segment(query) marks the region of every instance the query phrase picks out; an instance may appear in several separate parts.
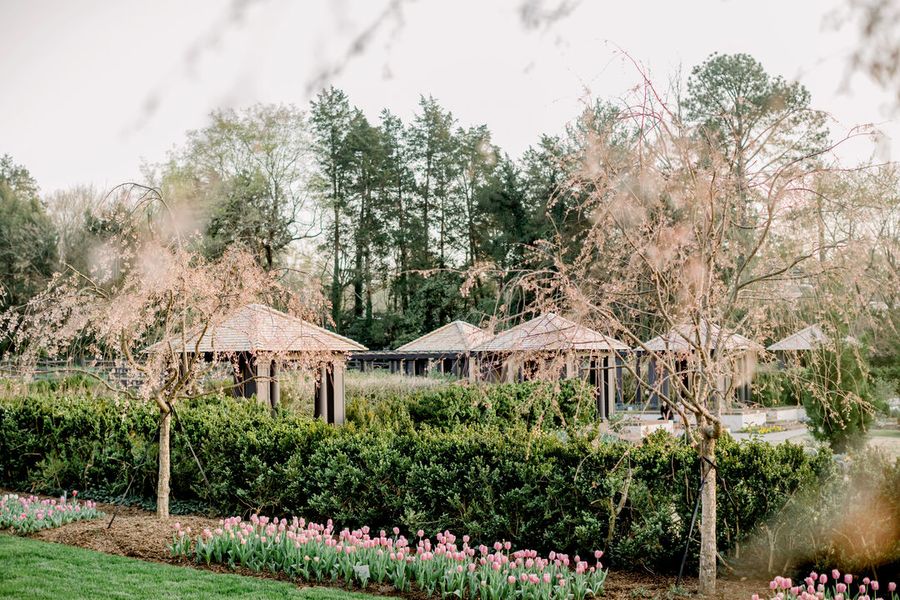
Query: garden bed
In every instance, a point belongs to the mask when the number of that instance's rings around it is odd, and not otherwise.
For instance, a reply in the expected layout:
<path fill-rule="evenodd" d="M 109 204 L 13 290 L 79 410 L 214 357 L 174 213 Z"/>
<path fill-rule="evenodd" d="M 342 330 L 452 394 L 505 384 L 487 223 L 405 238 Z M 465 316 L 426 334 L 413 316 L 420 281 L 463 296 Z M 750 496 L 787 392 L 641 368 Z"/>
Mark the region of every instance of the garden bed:
<path fill-rule="evenodd" d="M 166 545 L 171 543 L 175 522 L 199 532 L 205 527 L 215 527 L 219 520 L 194 516 L 183 516 L 163 522 L 157 519 L 153 513 L 137 508 L 100 504 L 99 508 L 107 515 L 104 519 L 74 522 L 55 529 L 43 530 L 28 537 L 34 539 L 59 543 L 115 555 L 131 557 L 161 563 L 175 564 L 220 573 L 232 573 L 269 579 L 287 580 L 264 572 L 256 573 L 247 569 L 231 569 L 222 565 L 202 566 L 192 562 L 173 559 Z M 605 584 L 602 597 L 611 600 L 631 600 L 643 598 L 678 598 L 673 589 L 675 578 L 671 576 L 623 571 L 610 572 Z M 756 579 L 720 579 L 717 598 L 725 599 L 742 598 L 749 599 L 752 594 L 767 588 L 768 581 Z M 423 600 L 425 595 L 418 593 L 397 594 L 388 586 L 377 587 L 371 584 L 364 591 L 370 594 L 400 596 L 417 600 Z M 686 594 L 694 593 L 698 585 L 695 578 L 686 578 L 682 587 Z M 115 513 L 112 526 L 107 526 Z"/>
<path fill-rule="evenodd" d="M 755 426 L 762 426 L 766 424 L 767 416 L 765 410 L 746 410 L 742 411 L 728 412 L 722 415 L 722 422 L 725 427 L 732 431 L 738 431 Z"/>

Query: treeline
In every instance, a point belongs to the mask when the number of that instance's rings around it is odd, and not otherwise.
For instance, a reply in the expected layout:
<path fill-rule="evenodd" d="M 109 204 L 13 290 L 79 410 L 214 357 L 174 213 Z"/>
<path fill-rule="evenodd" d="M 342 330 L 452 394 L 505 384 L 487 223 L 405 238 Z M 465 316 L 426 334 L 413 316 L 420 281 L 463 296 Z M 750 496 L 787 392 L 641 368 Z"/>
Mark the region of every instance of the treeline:
<path fill-rule="evenodd" d="M 343 330 L 372 347 L 398 344 L 459 317 L 476 322 L 497 311 L 499 281 L 496 274 L 522 266 L 526 247 L 553 234 L 552 228 L 572 218 L 556 193 L 567 179 L 567 159 L 578 147 L 575 130 L 563 136 L 544 136 L 516 162 L 494 144 L 487 125 L 464 126 L 432 97 L 422 97 L 413 119 L 408 124 L 387 110 L 381 111 L 377 122 L 370 122 L 342 91 L 333 88 L 320 93 L 310 109 L 315 162 L 318 168 L 315 181 L 324 213 L 322 249 L 330 255 L 330 271 L 325 283 L 330 295 L 333 321 Z M 463 293 L 464 281 L 471 268 L 481 263 L 493 265 L 495 271 L 475 278 Z M 598 104 L 591 109 L 601 116 L 606 109 Z"/>
<path fill-rule="evenodd" d="M 332 307 L 322 321 L 374 349 L 393 347 L 457 318 L 479 323 L 486 315 L 517 315 L 529 300 L 506 285 L 520 269 L 549 268 L 534 249 L 539 240 L 556 239 L 577 253 L 590 219 L 590 170 L 603 168 L 603 156 L 597 156 L 594 141 L 602 136 L 607 152 L 639 135 L 640 120 L 620 107 L 600 101 L 587 106 L 560 135 L 543 135 L 519 157 L 511 157 L 496 144 L 487 125 L 464 123 L 431 96 L 421 96 L 416 112 L 406 122 L 386 108 L 374 118 L 360 110 L 341 89 L 322 90 L 308 107 L 257 105 L 246 109 L 214 111 L 207 126 L 191 132 L 163 164 L 146 165 L 146 183 L 160 190 L 180 230 L 205 255 L 213 259 L 235 243 L 248 248 L 265 268 L 314 273 Z M 740 222 L 754 222 L 753 182 L 748 179 L 755 161 L 796 161 L 829 143 L 824 115 L 812 109 L 809 93 L 800 85 L 769 74 L 748 55 L 714 55 L 693 69 L 676 107 L 681 122 L 725 158 L 747 197 L 747 213 L 735 216 Z M 42 197 L 27 170 L 6 156 L 0 164 L 0 266 L 4 280 L 0 309 L 22 306 L 57 271 L 72 268 L 88 275 L 100 260 L 104 241 L 135 197 L 81 186 Z M 828 206 L 809 216 L 822 238 L 842 235 Z"/>

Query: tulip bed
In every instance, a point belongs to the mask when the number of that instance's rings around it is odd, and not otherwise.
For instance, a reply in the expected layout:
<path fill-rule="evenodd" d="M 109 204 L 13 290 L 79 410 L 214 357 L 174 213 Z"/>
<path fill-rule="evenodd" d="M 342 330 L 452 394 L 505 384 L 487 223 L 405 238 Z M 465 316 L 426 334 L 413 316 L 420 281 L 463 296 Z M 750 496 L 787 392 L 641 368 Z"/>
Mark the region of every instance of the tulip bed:
<path fill-rule="evenodd" d="M 0 529 L 11 528 L 15 533 L 28 534 L 44 529 L 54 528 L 76 521 L 98 518 L 103 515 L 90 500 L 81 504 L 74 499 L 68 500 L 64 497 L 57 499 L 40 499 L 34 496 L 20 496 L 13 494 L 7 494 L 0 497 Z"/>
<path fill-rule="evenodd" d="M 579 558 L 552 552 L 545 558 L 530 550 L 511 550 L 510 542 L 495 542 L 491 547 L 470 545 L 469 536 L 463 536 L 460 544 L 451 532 L 438 533 L 434 543 L 419 530 L 413 546 L 395 527 L 391 536 L 385 530 L 371 535 L 369 528 L 336 531 L 331 521 L 324 525 L 307 522 L 303 519 L 270 519 L 253 515 L 248 522 L 237 517 L 222 520 L 216 529 L 204 529 L 198 536 L 176 523 L 170 550 L 174 557 L 191 559 L 208 565 L 213 563 L 281 574 L 306 582 L 355 584 L 364 589 L 370 582 L 390 585 L 399 592 L 409 592 L 414 588 L 426 594 L 485 600 L 525 599 L 580 600 L 600 594 L 606 575 L 600 562 L 602 552 L 595 551 L 592 564 Z"/>
<path fill-rule="evenodd" d="M 877 580 L 873 580 L 868 577 L 861 578 L 848 573 L 842 574 L 835 568 L 830 574 L 811 572 L 802 582 L 794 582 L 789 578 L 777 577 L 770 582 L 771 598 L 775 600 L 900 600 L 900 596 L 897 592 L 897 584 L 893 582 L 888 583 L 886 587 L 881 586 Z M 751 600 L 761 600 L 761 595 L 754 594 Z"/>

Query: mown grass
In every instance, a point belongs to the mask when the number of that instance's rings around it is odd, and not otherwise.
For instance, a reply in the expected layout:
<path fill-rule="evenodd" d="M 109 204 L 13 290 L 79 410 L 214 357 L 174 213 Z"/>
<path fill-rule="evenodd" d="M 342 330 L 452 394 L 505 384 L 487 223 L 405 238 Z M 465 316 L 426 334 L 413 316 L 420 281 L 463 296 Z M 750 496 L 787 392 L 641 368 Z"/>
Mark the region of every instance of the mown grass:
<path fill-rule="evenodd" d="M 143 600 L 150 598 L 205 600 L 236 598 L 251 600 L 371 600 L 372 596 L 326 588 L 298 588 L 292 584 L 230 574 L 220 574 L 183 567 L 154 563 L 67 546 L 0 534 L 0 597 L 32 600 L 91 599 Z"/>
<path fill-rule="evenodd" d="M 874 430 L 869 433 L 875 437 L 896 438 L 900 438 L 900 430 Z"/>

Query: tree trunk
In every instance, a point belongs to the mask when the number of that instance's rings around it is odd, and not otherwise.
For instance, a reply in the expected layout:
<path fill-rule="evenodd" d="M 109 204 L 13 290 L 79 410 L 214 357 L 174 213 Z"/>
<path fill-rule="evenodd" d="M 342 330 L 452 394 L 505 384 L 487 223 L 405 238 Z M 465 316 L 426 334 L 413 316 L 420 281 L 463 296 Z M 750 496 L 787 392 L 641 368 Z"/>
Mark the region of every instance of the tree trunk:
<path fill-rule="evenodd" d="M 716 587 L 717 552 L 716 527 L 716 473 L 711 464 L 715 464 L 715 456 L 716 438 L 704 436 L 700 446 L 702 487 L 701 494 L 701 519 L 700 526 L 701 532 L 699 574 L 699 591 L 701 595 L 711 595 L 715 593 Z"/>
<path fill-rule="evenodd" d="M 331 286 L 332 317 L 336 331 L 341 331 L 341 309 L 342 291 L 340 283 L 340 252 L 341 248 L 340 235 L 340 211 L 336 201 L 333 209 L 334 217 L 333 246 L 333 270 Z"/>
<path fill-rule="evenodd" d="M 159 433 L 159 465 L 157 491 L 157 517 L 160 519 L 168 519 L 169 515 L 170 473 L 171 469 L 170 456 L 170 428 L 172 415 L 170 409 L 160 413 L 161 419 Z"/>

